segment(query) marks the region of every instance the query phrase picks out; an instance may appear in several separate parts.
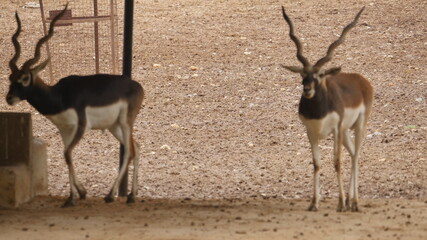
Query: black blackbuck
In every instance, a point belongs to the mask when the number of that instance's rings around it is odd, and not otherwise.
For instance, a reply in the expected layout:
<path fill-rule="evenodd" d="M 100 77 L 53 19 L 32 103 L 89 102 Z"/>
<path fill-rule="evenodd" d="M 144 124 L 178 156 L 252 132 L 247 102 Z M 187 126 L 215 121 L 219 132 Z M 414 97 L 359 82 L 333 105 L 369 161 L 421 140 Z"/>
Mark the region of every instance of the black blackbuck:
<path fill-rule="evenodd" d="M 358 199 L 358 164 L 362 141 L 364 137 L 369 116 L 372 108 L 373 96 L 373 89 L 369 81 L 357 73 L 341 73 L 340 67 L 326 69 L 322 67 L 332 59 L 333 52 L 343 41 L 349 30 L 355 26 L 364 8 L 360 10 L 352 22 L 344 28 L 339 38 L 329 46 L 326 56 L 322 58 L 313 65 L 302 55 L 302 45 L 299 39 L 295 36 L 293 24 L 282 6 L 283 17 L 289 26 L 289 36 L 296 46 L 297 50 L 296 57 L 302 63 L 303 67 L 283 66 L 288 70 L 301 74 L 303 89 L 299 105 L 299 116 L 306 130 L 311 147 L 314 167 L 314 194 L 308 210 L 313 211 L 318 210 L 320 191 L 319 177 L 320 163 L 319 141 L 332 133 L 334 141 L 334 164 L 337 175 L 339 190 L 339 199 L 337 211 L 344 211 L 348 209 L 359 212 Z M 346 201 L 345 199 L 341 174 L 341 155 L 342 143 L 351 155 L 351 174 L 349 190 Z M 352 139 L 348 129 L 354 130 L 354 142 Z"/>
<path fill-rule="evenodd" d="M 16 63 L 20 55 L 21 48 L 17 39 L 21 31 L 21 21 L 16 11 L 17 30 L 11 38 L 16 52 L 9 63 L 11 71 L 10 79 L 10 86 L 6 98 L 8 104 L 13 105 L 25 99 L 39 112 L 51 121 L 59 130 L 64 146 L 64 156 L 69 171 L 70 195 L 63 205 L 64 207 L 73 206 L 76 193 L 83 200 L 86 196 L 86 190 L 76 177 L 72 159 L 72 150 L 83 136 L 85 132 L 91 129 L 108 129 L 119 142 L 124 145 L 124 159 L 123 166 L 120 170 L 111 190 L 104 199 L 106 203 L 113 201 L 117 194 L 119 185 L 131 161 L 133 161 L 133 181 L 131 191 L 127 198 L 128 203 L 134 202 L 137 194 L 138 152 L 138 146 L 133 138 L 133 125 L 136 117 L 141 107 L 144 96 L 143 89 L 139 83 L 125 76 L 101 74 L 86 76 L 80 76 L 74 75 L 63 78 L 52 86 L 45 84 L 38 74 L 44 69 L 50 59 L 48 58 L 40 64 L 36 64 L 40 59 L 42 45 L 51 38 L 54 32 L 54 25 L 66 11 L 66 8 L 52 20 L 47 34 L 37 42 L 34 57 L 28 60 L 19 69 Z"/>

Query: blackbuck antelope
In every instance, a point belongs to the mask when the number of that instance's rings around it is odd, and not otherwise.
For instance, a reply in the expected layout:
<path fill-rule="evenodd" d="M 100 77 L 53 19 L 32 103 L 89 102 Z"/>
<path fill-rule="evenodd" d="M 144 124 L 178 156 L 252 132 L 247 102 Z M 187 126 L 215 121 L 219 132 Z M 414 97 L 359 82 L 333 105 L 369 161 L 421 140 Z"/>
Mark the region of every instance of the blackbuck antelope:
<path fill-rule="evenodd" d="M 91 129 L 108 129 L 120 143 L 124 145 L 124 163 L 115 181 L 111 190 L 104 198 L 105 202 L 112 202 L 116 196 L 120 182 L 131 161 L 133 161 L 133 180 L 132 189 L 127 199 L 127 203 L 134 202 L 137 194 L 138 147 L 132 136 L 134 121 L 140 109 L 144 95 L 141 85 L 125 76 L 100 74 L 88 76 L 78 76 L 74 75 L 63 78 L 53 86 L 49 86 L 38 76 L 39 72 L 45 68 L 49 60 L 48 58 L 40 64 L 36 65 L 40 58 L 41 46 L 53 36 L 55 23 L 61 18 L 67 8 L 66 6 L 63 11 L 54 18 L 50 24 L 48 34 L 41 38 L 37 43 L 34 57 L 26 61 L 20 69 L 16 64 L 21 52 L 20 44 L 17 39 L 21 31 L 21 22 L 17 12 L 15 15 L 18 27 L 16 33 L 11 37 L 16 52 L 9 63 L 12 72 L 9 78 L 10 85 L 6 100 L 9 105 L 14 105 L 23 100 L 27 100 L 34 108 L 51 121 L 59 130 L 64 146 L 64 155 L 69 171 L 70 195 L 63 205 L 65 207 L 74 205 L 74 198 L 77 192 L 82 200 L 86 197 L 86 191 L 82 184 L 78 181 L 74 170 L 72 158 L 72 150 L 83 136 L 85 132 Z"/>
<path fill-rule="evenodd" d="M 296 57 L 304 67 L 284 66 L 288 70 L 301 74 L 303 89 L 302 96 L 299 105 L 299 116 L 306 129 L 312 152 L 314 168 L 314 195 L 309 210 L 316 211 L 319 203 L 320 193 L 319 176 L 320 164 L 319 141 L 332 133 L 334 138 L 334 162 L 339 188 L 339 201 L 337 211 L 345 211 L 347 207 L 353 211 L 359 211 L 358 202 L 358 164 L 361 145 L 365 134 L 367 122 L 372 108 L 373 94 L 373 89 L 370 83 L 361 75 L 353 73 L 340 73 L 341 67 L 326 69 L 321 68 L 331 60 L 333 52 L 343 41 L 349 30 L 354 27 L 364 9 L 360 10 L 353 21 L 343 29 L 341 36 L 329 46 L 326 56 L 320 59 L 313 66 L 302 54 L 302 45 L 299 39 L 295 36 L 293 24 L 282 6 L 283 17 L 289 26 L 289 36 L 295 44 L 297 49 Z M 349 191 L 345 202 L 341 172 L 341 156 L 342 142 L 351 155 L 351 175 Z M 349 129 L 353 129 L 355 133 L 354 144 L 350 136 Z"/>

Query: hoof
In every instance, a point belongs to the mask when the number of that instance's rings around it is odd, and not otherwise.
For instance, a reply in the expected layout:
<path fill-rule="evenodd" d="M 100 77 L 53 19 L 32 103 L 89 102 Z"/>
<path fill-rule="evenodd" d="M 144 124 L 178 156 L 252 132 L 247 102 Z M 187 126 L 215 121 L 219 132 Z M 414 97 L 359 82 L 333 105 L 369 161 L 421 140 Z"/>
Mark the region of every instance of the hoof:
<path fill-rule="evenodd" d="M 337 210 L 337 212 L 346 212 L 346 208 L 344 207 L 338 207 Z"/>
<path fill-rule="evenodd" d="M 114 198 L 110 197 L 112 196 L 107 195 L 104 199 L 105 203 L 110 203 L 114 201 Z"/>
<path fill-rule="evenodd" d="M 81 191 L 83 192 L 79 192 L 79 196 L 81 200 L 87 199 L 86 198 L 86 191 Z"/>
<path fill-rule="evenodd" d="M 337 212 L 346 212 L 347 209 L 345 205 L 343 204 L 339 204 L 337 208 Z"/>
<path fill-rule="evenodd" d="M 314 204 L 311 204 L 308 209 L 308 211 L 310 211 L 314 212 L 318 211 L 318 207 Z"/>
<path fill-rule="evenodd" d="M 351 211 L 354 212 L 361 212 L 360 207 L 359 209 L 358 205 L 353 203 L 353 205 L 351 207 Z"/>
<path fill-rule="evenodd" d="M 127 202 L 127 204 L 134 203 L 135 203 L 135 199 L 134 199 L 133 195 L 128 195 L 127 200 L 126 204 Z"/>
<path fill-rule="evenodd" d="M 346 205 L 346 201 L 342 198 L 339 198 L 337 209 L 337 212 L 345 212 L 347 209 Z"/>
<path fill-rule="evenodd" d="M 75 206 L 74 202 L 72 198 L 68 198 L 61 207 L 64 208 L 72 207 Z"/>

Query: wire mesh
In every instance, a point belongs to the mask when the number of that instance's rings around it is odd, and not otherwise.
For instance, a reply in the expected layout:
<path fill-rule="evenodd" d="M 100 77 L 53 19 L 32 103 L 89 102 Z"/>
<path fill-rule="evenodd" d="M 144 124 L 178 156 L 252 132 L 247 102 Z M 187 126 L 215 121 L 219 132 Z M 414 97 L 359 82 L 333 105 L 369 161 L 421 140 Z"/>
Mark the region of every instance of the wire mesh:
<path fill-rule="evenodd" d="M 54 37 L 47 44 L 46 51 L 51 58 L 51 62 L 46 76 L 52 82 L 69 75 L 86 75 L 98 73 L 118 74 L 119 68 L 119 49 L 122 41 L 119 38 L 118 22 L 121 20 L 117 11 L 117 0 L 39 0 L 43 24 L 44 24 L 45 34 L 49 27 L 50 21 L 60 10 L 62 10 L 68 1 L 68 11 L 65 15 L 56 25 Z"/>

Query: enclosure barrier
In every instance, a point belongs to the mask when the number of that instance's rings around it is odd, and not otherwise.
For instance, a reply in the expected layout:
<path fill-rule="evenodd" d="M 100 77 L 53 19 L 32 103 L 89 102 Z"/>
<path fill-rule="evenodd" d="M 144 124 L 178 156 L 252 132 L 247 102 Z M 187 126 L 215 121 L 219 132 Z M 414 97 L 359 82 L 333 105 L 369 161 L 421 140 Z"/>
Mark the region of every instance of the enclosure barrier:
<path fill-rule="evenodd" d="M 85 75 L 96 73 L 118 74 L 118 30 L 117 26 L 118 22 L 117 5 L 117 0 L 76 0 L 72 1 L 64 0 L 39 0 L 44 33 L 47 34 L 48 26 L 53 18 L 62 11 L 63 7 L 68 1 L 68 9 L 65 14 L 56 24 L 55 37 L 46 43 L 47 56 L 51 58 L 48 66 L 50 83 L 63 77 L 74 74 Z"/>
<path fill-rule="evenodd" d="M 47 168 L 47 155 L 45 143 L 39 139 L 33 138 L 32 131 L 32 122 L 30 113 L 0 112 L 0 207 L 17 207 L 21 204 L 31 200 L 34 196 L 47 194 L 48 189 Z"/>

